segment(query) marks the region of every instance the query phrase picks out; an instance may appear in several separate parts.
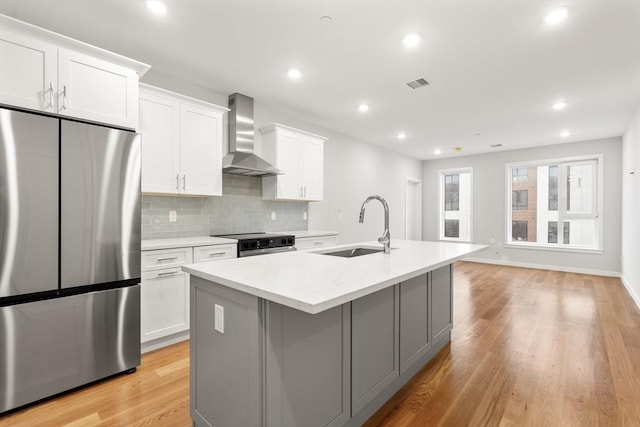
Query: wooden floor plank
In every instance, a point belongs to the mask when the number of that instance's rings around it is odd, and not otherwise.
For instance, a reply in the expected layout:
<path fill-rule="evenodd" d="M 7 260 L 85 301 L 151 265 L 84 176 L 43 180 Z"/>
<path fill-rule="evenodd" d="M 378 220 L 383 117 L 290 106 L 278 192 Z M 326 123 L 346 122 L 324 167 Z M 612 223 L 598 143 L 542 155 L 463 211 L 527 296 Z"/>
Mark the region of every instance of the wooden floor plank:
<path fill-rule="evenodd" d="M 513 427 L 530 426 L 640 426 L 640 312 L 618 278 L 461 262 L 456 264 L 454 284 L 454 326 L 451 343 L 443 348 L 423 369 L 366 423 L 367 427 L 459 426 L 463 425 Z M 183 342 L 143 355 L 142 364 L 134 374 L 119 376 L 0 417 L 0 427 L 103 426 L 148 426 L 191 427 L 189 412 L 189 342 Z"/>

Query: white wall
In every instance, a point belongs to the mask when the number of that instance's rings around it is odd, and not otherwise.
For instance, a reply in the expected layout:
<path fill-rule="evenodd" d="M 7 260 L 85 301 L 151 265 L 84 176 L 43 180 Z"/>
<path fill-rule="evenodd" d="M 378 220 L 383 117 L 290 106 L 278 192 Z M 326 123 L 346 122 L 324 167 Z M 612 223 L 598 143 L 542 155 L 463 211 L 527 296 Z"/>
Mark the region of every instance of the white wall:
<path fill-rule="evenodd" d="M 622 205 L 622 270 L 622 279 L 639 308 L 640 305 L 640 184 L 640 108 L 629 126 L 623 138 L 622 149 L 622 167 L 621 171 L 623 192 Z"/>
<path fill-rule="evenodd" d="M 490 248 L 476 255 L 475 258 L 491 262 L 519 265 L 537 266 L 568 271 L 578 271 L 609 275 L 619 275 L 621 268 L 621 251 L 620 247 L 621 229 L 621 138 L 610 139 L 563 144 L 522 150 L 502 151 L 480 155 L 457 157 L 423 162 L 423 239 L 434 240 L 438 238 L 438 207 L 436 202 L 438 195 L 438 170 L 467 167 L 473 167 L 473 241 L 491 246 Z M 506 214 L 505 197 L 505 163 L 548 159 L 586 155 L 603 153 L 604 173 L 604 254 L 593 254 L 514 248 L 507 248 L 503 246 L 506 236 L 505 218 Z"/>
<path fill-rule="evenodd" d="M 358 217 L 361 204 L 369 194 L 379 194 L 386 199 L 390 207 L 390 228 L 391 238 L 404 238 L 405 230 L 405 196 L 406 178 L 421 179 L 422 171 L 422 163 L 418 160 L 367 144 L 297 118 L 290 117 L 263 106 L 259 99 L 254 100 L 254 116 L 256 129 L 276 122 L 320 135 L 329 138 L 325 144 L 324 167 L 324 202 L 309 202 L 308 229 L 340 232 L 339 243 L 349 243 L 361 241 L 375 240 L 382 235 L 384 222 L 382 205 L 375 201 L 368 203 L 364 224 L 358 224 Z M 228 94 L 220 94 L 204 88 L 157 73 L 153 69 L 143 76 L 142 82 L 214 103 L 226 107 L 228 95 L 236 91 L 230 87 Z M 257 131 L 255 151 L 259 156 L 261 152 L 261 135 Z"/>

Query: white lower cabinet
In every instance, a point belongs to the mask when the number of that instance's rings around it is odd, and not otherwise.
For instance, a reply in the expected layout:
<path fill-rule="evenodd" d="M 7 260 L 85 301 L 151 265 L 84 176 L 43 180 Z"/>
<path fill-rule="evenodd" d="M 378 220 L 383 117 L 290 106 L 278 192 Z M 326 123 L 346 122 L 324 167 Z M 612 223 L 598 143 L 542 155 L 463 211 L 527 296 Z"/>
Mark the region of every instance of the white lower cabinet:
<path fill-rule="evenodd" d="M 189 303 L 190 299 L 189 280 L 189 275 L 181 270 L 181 266 L 186 264 L 232 258 L 237 257 L 235 245 L 212 245 L 142 251 L 141 318 L 141 333 L 142 351 L 145 352 L 169 345 L 189 338 Z"/>
<path fill-rule="evenodd" d="M 190 329 L 189 328 L 189 283 L 188 274 L 182 272 L 180 267 L 165 269 L 142 273 L 141 311 L 141 325 L 142 329 L 141 340 L 145 342 Z"/>

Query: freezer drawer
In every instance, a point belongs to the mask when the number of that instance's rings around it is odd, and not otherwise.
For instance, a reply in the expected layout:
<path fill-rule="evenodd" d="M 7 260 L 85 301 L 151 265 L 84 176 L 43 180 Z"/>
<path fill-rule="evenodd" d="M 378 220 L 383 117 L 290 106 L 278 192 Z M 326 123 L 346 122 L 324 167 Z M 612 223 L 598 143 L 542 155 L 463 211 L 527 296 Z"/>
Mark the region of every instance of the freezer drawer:
<path fill-rule="evenodd" d="M 10 306 L 0 308 L 0 413 L 111 375 L 134 368 L 140 364 L 140 285 Z"/>

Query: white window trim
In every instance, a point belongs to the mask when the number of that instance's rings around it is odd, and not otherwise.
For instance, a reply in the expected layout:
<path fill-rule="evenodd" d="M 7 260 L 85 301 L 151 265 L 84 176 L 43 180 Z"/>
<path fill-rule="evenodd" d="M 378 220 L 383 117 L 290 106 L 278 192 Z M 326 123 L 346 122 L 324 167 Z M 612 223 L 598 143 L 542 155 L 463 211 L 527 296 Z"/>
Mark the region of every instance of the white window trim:
<path fill-rule="evenodd" d="M 595 154 L 591 155 L 577 156 L 528 161 L 511 162 L 505 164 L 505 198 L 506 202 L 505 209 L 505 240 L 504 247 L 512 248 L 551 251 L 582 253 L 595 253 L 600 254 L 604 253 L 604 220 L 603 216 L 604 208 L 604 154 Z M 511 212 L 512 199 L 511 186 L 511 168 L 526 166 L 534 166 L 547 165 L 555 163 L 567 163 L 587 161 L 590 160 L 597 160 L 598 167 L 596 180 L 597 192 L 596 196 L 597 210 L 596 214 L 598 231 L 598 248 L 588 248 L 576 246 L 569 247 L 552 244 L 536 242 L 526 242 L 520 243 L 511 241 L 511 225 L 512 221 Z"/>
<path fill-rule="evenodd" d="M 464 167 L 462 168 L 442 169 L 438 171 L 438 239 L 440 241 L 449 241 L 473 243 L 473 227 L 474 219 L 473 214 L 474 198 L 473 185 L 474 187 L 473 172 L 473 167 Z M 458 238 L 450 238 L 444 237 L 444 220 L 443 216 L 445 199 L 444 184 L 443 178 L 445 174 L 451 174 L 454 173 L 470 173 L 470 209 L 469 207 L 470 225 L 469 240 L 465 240 Z"/>

